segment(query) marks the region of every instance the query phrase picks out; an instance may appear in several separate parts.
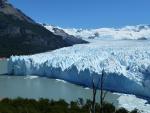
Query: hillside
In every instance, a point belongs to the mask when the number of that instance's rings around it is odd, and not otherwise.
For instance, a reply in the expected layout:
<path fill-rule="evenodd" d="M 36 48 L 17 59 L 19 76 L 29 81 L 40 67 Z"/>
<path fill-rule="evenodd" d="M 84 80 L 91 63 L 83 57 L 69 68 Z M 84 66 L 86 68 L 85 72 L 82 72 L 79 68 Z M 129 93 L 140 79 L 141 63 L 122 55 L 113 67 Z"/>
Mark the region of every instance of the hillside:
<path fill-rule="evenodd" d="M 3 0 L 0 0 L 0 57 L 8 57 L 12 55 L 22 55 L 38 53 L 52 50 L 70 45 L 60 36 L 54 34 L 35 22 L 34 21 L 19 10 L 15 8 L 11 5 L 8 3 L 3 2 Z"/>
<path fill-rule="evenodd" d="M 76 36 L 71 35 L 67 33 L 61 28 L 49 25 L 44 24 L 43 26 L 50 31 L 56 35 L 61 36 L 63 37 L 63 41 L 64 40 L 69 44 L 73 45 L 74 44 L 78 44 L 89 43 L 87 41 L 83 40 L 83 39 Z"/>

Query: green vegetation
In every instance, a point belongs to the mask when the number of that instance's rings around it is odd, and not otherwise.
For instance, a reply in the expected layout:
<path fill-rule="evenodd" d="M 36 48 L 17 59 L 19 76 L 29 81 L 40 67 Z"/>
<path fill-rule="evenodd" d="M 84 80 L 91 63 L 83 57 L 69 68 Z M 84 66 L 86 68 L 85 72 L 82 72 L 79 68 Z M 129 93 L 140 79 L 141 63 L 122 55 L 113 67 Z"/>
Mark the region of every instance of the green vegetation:
<path fill-rule="evenodd" d="M 2 99 L 0 102 L 0 113 L 90 113 L 91 103 L 90 99 L 89 101 L 88 99 L 87 102 L 83 104 L 82 102 L 73 102 L 73 101 L 69 104 L 63 100 L 56 101 L 45 99 L 33 100 L 35 99 L 25 99 L 19 98 L 15 99 L 11 99 L 5 98 L 7 99 Z M 124 108 L 116 109 L 113 105 L 108 103 L 104 103 L 103 108 L 103 113 L 140 113 L 136 110 L 129 112 L 125 109 Z M 100 109 L 99 111 L 100 105 L 98 104 L 96 104 L 96 113 L 100 113 Z"/>

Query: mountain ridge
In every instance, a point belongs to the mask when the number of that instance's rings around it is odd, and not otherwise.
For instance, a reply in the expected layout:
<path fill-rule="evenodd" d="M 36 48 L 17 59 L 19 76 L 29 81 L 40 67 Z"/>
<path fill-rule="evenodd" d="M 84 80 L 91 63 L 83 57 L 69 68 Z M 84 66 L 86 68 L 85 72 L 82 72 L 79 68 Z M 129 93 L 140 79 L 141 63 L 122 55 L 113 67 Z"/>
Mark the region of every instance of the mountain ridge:
<path fill-rule="evenodd" d="M 73 36 L 77 37 L 84 40 L 88 40 L 89 42 L 89 39 L 111 40 L 149 40 L 150 38 L 150 25 L 141 25 L 131 26 L 127 26 L 120 28 L 102 28 L 90 29 L 74 28 L 64 28 L 56 26 L 49 25 L 45 25 L 53 28 L 58 28 L 62 30 L 66 33 Z M 52 30 L 49 31 L 53 32 Z"/>
<path fill-rule="evenodd" d="M 15 8 L 5 0 L 0 0 L 0 57 L 9 57 L 12 55 L 26 55 L 44 52 L 53 50 L 64 47 L 73 45 L 77 43 L 69 43 L 65 40 L 64 40 L 62 36 L 58 35 L 56 35 L 48 30 L 44 27 L 38 23 L 37 23 L 29 17 L 27 16 L 22 12 L 19 9 Z"/>
<path fill-rule="evenodd" d="M 43 25 L 44 27 L 56 35 L 61 36 L 62 36 L 65 41 L 72 45 L 75 44 L 89 43 L 87 42 L 89 41 L 86 41 L 81 38 L 79 38 L 67 33 L 62 29 L 58 27 L 51 26 L 44 24 Z"/>

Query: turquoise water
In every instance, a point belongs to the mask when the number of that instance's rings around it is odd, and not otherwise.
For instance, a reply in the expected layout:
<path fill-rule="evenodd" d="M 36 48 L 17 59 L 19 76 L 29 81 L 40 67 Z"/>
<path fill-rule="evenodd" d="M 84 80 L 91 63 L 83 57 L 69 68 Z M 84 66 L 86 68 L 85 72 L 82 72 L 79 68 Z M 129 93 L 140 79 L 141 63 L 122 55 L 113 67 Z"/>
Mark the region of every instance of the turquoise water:
<path fill-rule="evenodd" d="M 90 99 L 92 99 L 92 90 L 87 88 L 84 88 L 80 86 L 69 83 L 64 81 L 46 78 L 39 77 L 33 76 L 14 76 L 0 75 L 0 98 L 6 98 L 4 97 L 14 98 L 18 97 L 29 98 L 39 99 L 40 98 L 46 98 L 56 100 L 63 99 L 67 101 L 68 102 L 75 100 L 79 100 L 77 99 L 82 98 L 85 100 Z M 119 96 L 116 94 L 110 93 L 108 92 L 105 100 L 115 104 L 116 105 L 118 104 L 117 99 Z M 7 62 L 5 61 L 3 62 L 1 62 L 0 73 L 5 72 L 6 72 L 7 68 Z M 99 101 L 99 90 L 96 99 L 98 103 Z"/>
<path fill-rule="evenodd" d="M 4 74 L 7 73 L 7 60 L 0 60 L 0 74 Z"/>

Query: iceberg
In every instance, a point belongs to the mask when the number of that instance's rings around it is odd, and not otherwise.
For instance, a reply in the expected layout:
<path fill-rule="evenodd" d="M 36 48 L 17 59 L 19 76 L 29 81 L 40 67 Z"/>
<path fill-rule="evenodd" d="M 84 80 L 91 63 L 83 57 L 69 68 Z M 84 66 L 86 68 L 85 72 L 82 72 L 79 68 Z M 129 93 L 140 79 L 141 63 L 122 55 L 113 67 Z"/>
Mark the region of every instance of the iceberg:
<path fill-rule="evenodd" d="M 11 56 L 8 62 L 8 70 L 9 74 L 18 75 L 35 75 L 43 77 L 47 77 L 59 79 L 67 81 L 87 87 L 92 88 L 92 80 L 96 84 L 99 89 L 100 87 L 100 79 L 102 74 L 102 70 L 106 71 L 105 72 L 103 80 L 104 85 L 103 89 L 116 92 L 132 94 L 139 96 L 150 98 L 150 46 L 150 41 L 142 40 L 123 40 L 123 41 L 120 40 L 116 41 L 96 41 L 92 43 L 86 44 L 80 44 L 55 50 L 54 51 L 37 54 L 33 55 L 23 56 Z"/>

